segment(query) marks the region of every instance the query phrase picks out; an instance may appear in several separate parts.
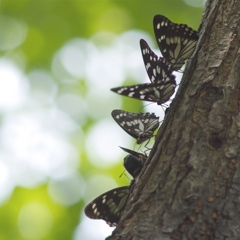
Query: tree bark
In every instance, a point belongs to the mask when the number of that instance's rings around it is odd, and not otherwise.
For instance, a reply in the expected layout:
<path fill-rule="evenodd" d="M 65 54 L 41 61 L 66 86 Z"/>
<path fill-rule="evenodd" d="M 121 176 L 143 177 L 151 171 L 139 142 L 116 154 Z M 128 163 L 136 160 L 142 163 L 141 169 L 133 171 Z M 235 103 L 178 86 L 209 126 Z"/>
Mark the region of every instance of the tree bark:
<path fill-rule="evenodd" d="M 188 63 L 177 94 L 170 107 L 156 138 L 155 144 L 145 165 L 132 188 L 125 212 L 119 224 L 108 239 L 115 240 L 140 240 L 199 239 L 204 240 L 209 239 L 240 240 L 240 115 L 239 111 L 240 91 L 240 0 L 209 0 L 206 4 L 200 29 L 200 36 L 194 56 Z"/>

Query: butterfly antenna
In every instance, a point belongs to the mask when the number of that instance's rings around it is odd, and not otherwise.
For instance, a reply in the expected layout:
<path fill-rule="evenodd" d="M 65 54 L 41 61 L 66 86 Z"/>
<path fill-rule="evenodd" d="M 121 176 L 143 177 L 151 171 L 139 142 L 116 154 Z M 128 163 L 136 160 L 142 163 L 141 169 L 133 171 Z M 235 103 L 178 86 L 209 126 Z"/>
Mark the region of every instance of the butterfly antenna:
<path fill-rule="evenodd" d="M 126 175 L 125 172 L 127 170 L 124 170 L 119 177 L 120 178 L 124 175 Z"/>
<path fill-rule="evenodd" d="M 142 144 L 143 143 L 141 143 L 138 148 L 137 151 L 138 152 L 140 152 Z"/>
<path fill-rule="evenodd" d="M 147 142 L 144 146 L 145 148 L 150 150 L 152 148 L 148 148 L 147 145 L 148 145 L 150 141 L 150 137 Z"/>
<path fill-rule="evenodd" d="M 163 105 L 160 105 L 163 111 L 164 113 L 165 111 Z"/>
<path fill-rule="evenodd" d="M 142 111 L 144 112 L 144 106 L 140 106 L 142 107 L 139 109 L 139 112 L 143 112 Z"/>
<path fill-rule="evenodd" d="M 125 172 L 127 171 L 125 169 L 119 177 L 120 179 L 123 175 L 129 180 L 131 180 Z"/>
<path fill-rule="evenodd" d="M 148 157 L 148 154 L 147 156 L 146 152 L 152 150 L 152 148 L 148 148 L 144 150 L 144 154 Z"/>
<path fill-rule="evenodd" d="M 147 106 L 154 104 L 151 102 L 149 103 L 148 103 L 142 106 L 139 110 L 140 112 L 141 110 L 142 108 L 144 110 L 146 107 Z"/>
<path fill-rule="evenodd" d="M 168 108 L 169 107 L 168 104 L 165 103 L 160 105 L 164 108 Z"/>

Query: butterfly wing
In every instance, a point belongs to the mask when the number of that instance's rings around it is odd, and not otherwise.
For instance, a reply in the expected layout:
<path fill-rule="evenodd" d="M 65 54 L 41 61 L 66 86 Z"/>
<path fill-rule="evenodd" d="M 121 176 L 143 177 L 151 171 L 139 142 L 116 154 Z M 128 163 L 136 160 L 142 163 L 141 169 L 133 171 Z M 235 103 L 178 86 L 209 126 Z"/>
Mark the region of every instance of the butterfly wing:
<path fill-rule="evenodd" d="M 187 59 L 189 59 L 194 51 L 198 37 L 198 33 L 190 27 L 185 24 L 177 24 L 172 22 L 164 16 L 160 15 L 156 15 L 153 21 L 155 36 L 160 50 L 162 54 L 166 59 L 172 67 L 173 70 L 179 70 L 184 64 Z"/>
<path fill-rule="evenodd" d="M 155 130 L 158 128 L 159 124 L 159 117 L 156 117 L 154 113 L 131 113 L 126 111 L 120 110 L 113 110 L 111 114 L 114 119 L 119 125 L 124 130 L 130 135 L 136 139 L 137 139 L 137 144 L 139 144 L 152 137 Z"/>
<path fill-rule="evenodd" d="M 120 147 L 122 150 L 137 158 L 142 159 L 143 162 L 149 157 L 145 154 L 134 151 L 123 147 Z"/>
<path fill-rule="evenodd" d="M 146 70 L 148 75 L 151 82 L 155 81 L 157 78 L 157 74 L 156 69 L 157 67 L 158 57 L 151 49 L 145 40 L 141 39 L 140 42 L 140 46 L 144 63 L 145 67 Z"/>
<path fill-rule="evenodd" d="M 102 194 L 96 198 L 85 207 L 84 211 L 87 216 L 92 219 L 102 219 L 106 221 L 108 225 L 112 226 L 116 226 L 118 223 L 121 217 L 126 203 L 129 195 L 130 190 L 129 186 L 126 186 L 122 187 L 116 188 Z"/>
<path fill-rule="evenodd" d="M 168 101 L 174 92 L 176 87 L 176 83 L 174 74 L 172 79 L 165 83 L 157 81 L 156 81 L 152 83 L 148 83 L 130 86 L 120 87 L 110 89 L 114 92 L 127 97 L 134 98 L 140 100 L 146 101 L 155 102 L 159 105 L 160 105 Z"/>
<path fill-rule="evenodd" d="M 158 81 L 168 82 L 171 78 L 172 71 L 169 65 L 165 59 L 160 57 L 160 58 L 153 52 L 147 43 L 144 39 L 141 39 L 140 41 L 140 45 L 143 59 L 145 67 L 146 70 L 148 75 L 151 82 Z"/>

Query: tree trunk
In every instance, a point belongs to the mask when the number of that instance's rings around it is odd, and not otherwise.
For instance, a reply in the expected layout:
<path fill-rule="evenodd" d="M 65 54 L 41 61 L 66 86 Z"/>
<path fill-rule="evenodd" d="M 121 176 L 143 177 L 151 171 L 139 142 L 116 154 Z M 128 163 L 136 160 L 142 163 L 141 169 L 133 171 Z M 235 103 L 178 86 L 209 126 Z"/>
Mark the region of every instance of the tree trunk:
<path fill-rule="evenodd" d="M 116 229 L 108 239 L 139 240 L 198 239 L 224 239 L 235 240 L 240 239 L 240 115 L 239 111 L 240 89 L 240 0 L 209 0 L 206 5 L 200 30 L 200 38 L 198 42 L 196 52 L 187 67 L 177 94 L 170 107 L 156 138 L 155 144 L 148 159 L 133 186 L 125 213 Z"/>

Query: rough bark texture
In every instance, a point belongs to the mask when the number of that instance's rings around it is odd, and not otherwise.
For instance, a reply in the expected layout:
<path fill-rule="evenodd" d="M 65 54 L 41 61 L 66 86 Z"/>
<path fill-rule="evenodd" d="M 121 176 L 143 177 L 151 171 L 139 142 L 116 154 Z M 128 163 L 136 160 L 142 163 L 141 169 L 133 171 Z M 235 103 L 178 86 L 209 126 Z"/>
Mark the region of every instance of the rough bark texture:
<path fill-rule="evenodd" d="M 173 101 L 157 136 L 156 141 L 149 158 L 136 182 L 133 187 L 123 218 L 113 233 L 108 239 L 134 240 L 149 239 L 153 240 L 186 239 L 214 239 L 235 240 L 240 239 L 240 115 L 239 111 L 240 91 L 240 0 L 209 0 L 206 6 L 200 30 L 200 37 L 195 55 L 188 64 L 177 95 Z"/>

